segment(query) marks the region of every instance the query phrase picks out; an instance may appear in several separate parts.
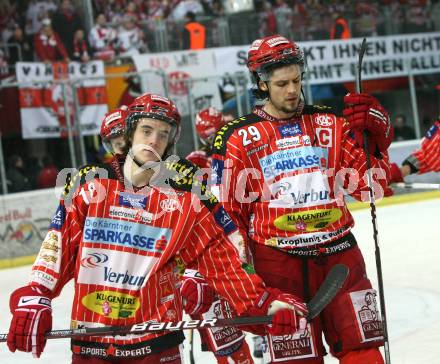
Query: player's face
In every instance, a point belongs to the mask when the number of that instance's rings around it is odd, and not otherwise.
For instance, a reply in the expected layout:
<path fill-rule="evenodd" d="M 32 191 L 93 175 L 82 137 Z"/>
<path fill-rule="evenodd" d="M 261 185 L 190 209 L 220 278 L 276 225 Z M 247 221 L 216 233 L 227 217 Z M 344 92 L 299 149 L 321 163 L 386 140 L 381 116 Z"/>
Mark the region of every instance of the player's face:
<path fill-rule="evenodd" d="M 125 145 L 124 135 L 120 135 L 110 139 L 110 143 L 112 147 L 115 154 L 123 154 L 123 149 Z"/>
<path fill-rule="evenodd" d="M 158 161 L 165 151 L 169 141 L 171 130 L 171 125 L 163 121 L 147 118 L 141 118 L 137 123 L 136 129 L 133 135 L 132 150 L 137 161 L 143 164 L 152 161 Z"/>
<path fill-rule="evenodd" d="M 301 70 L 299 65 L 290 65 L 278 68 L 274 70 L 268 82 L 264 82 L 260 81 L 260 88 L 265 91 L 268 91 L 270 96 L 269 99 L 268 106 L 275 111 L 279 115 L 273 115 L 282 118 L 291 116 L 295 111 L 299 104 L 301 93 Z"/>

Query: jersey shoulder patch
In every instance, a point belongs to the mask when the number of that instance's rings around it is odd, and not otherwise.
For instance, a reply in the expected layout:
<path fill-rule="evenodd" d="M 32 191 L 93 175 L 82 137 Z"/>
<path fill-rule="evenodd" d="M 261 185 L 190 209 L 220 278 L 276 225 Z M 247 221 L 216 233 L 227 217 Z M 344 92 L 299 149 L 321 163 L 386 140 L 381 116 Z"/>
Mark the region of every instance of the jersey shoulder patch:
<path fill-rule="evenodd" d="M 92 180 L 96 178 L 114 178 L 114 173 L 112 168 L 107 164 L 90 164 L 79 168 L 75 173 L 69 173 L 66 178 L 66 182 L 63 191 L 63 196 L 65 199 L 71 196 L 77 189 L 79 187 Z"/>
<path fill-rule="evenodd" d="M 190 192 L 196 194 L 202 202 L 209 210 L 213 210 L 218 203 L 217 199 L 207 187 L 207 181 L 201 173 L 196 174 L 200 169 L 188 160 L 183 158 L 178 160 L 170 160 L 168 159 L 163 162 L 166 170 L 167 184 L 172 188 L 178 191 Z"/>
<path fill-rule="evenodd" d="M 212 151 L 213 154 L 225 154 L 227 142 L 229 138 L 234 132 L 235 130 L 244 126 L 249 125 L 262 120 L 261 117 L 253 113 L 251 113 L 238 118 L 231 121 L 226 124 L 217 132 L 213 142 Z"/>

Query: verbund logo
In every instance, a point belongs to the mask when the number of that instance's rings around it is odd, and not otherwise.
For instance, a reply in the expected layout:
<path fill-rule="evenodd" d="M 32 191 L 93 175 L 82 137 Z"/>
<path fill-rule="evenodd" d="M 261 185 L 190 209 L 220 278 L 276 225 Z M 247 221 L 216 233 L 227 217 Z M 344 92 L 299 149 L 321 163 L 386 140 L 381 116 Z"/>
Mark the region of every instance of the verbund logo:
<path fill-rule="evenodd" d="M 95 253 L 88 253 L 88 256 L 82 259 L 81 260 L 81 266 L 85 268 L 93 269 L 98 268 L 103 268 L 104 280 L 106 282 L 113 283 L 130 286 L 141 286 L 146 278 L 143 276 L 139 276 L 131 274 L 128 270 L 122 273 L 115 271 L 111 268 L 106 266 L 105 263 L 108 262 L 109 258 L 107 254 L 98 253 L 94 252 Z"/>
<path fill-rule="evenodd" d="M 330 190 L 327 179 L 320 171 L 314 171 L 316 172 L 301 174 L 283 178 L 279 181 L 271 185 L 271 189 L 273 198 L 270 202 L 269 207 L 274 208 L 289 208 L 303 206 L 316 206 L 322 204 L 331 202 L 330 194 Z"/>
<path fill-rule="evenodd" d="M 146 256 L 138 254 L 118 251 L 117 250 L 93 248 L 84 248 L 81 253 L 81 264 L 78 275 L 77 282 L 83 284 L 106 286 L 110 288 L 118 288 L 130 290 L 139 290 L 147 279 L 149 273 L 153 265 L 157 262 L 158 258 L 153 256 Z"/>

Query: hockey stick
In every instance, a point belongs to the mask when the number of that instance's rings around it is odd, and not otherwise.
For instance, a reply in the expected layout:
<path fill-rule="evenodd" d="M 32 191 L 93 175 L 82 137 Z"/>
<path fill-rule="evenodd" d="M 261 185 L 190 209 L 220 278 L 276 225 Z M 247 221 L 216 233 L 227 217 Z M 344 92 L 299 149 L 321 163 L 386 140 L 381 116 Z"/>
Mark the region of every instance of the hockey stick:
<path fill-rule="evenodd" d="M 409 189 L 440 189 L 440 184 L 430 183 L 395 183 L 391 185 L 391 187 Z"/>
<path fill-rule="evenodd" d="M 190 350 L 189 354 L 190 358 L 190 364 L 195 364 L 194 351 L 194 329 L 191 329 L 189 336 L 190 346 Z"/>
<path fill-rule="evenodd" d="M 373 186 L 371 170 L 371 161 L 368 142 L 368 133 L 364 129 L 363 133 L 364 143 L 364 148 L 366 156 L 367 177 L 370 203 L 370 207 L 373 229 L 373 236 L 375 244 L 375 255 L 379 292 L 380 305 L 382 318 L 384 341 L 384 346 L 385 360 L 386 364 L 390 364 L 390 354 L 386 315 L 385 302 L 383 279 L 380 250 L 379 246 L 375 200 L 372 186 Z M 365 53 L 367 44 L 366 42 L 366 38 L 364 38 L 359 51 L 359 58 L 357 66 L 357 73 L 356 86 L 358 94 L 362 92 L 362 80 L 361 78 L 363 57 Z"/>
<path fill-rule="evenodd" d="M 93 336 L 110 336 L 132 334 L 143 334 L 147 332 L 172 331 L 177 330 L 193 329 L 214 327 L 235 326 L 249 325 L 270 324 L 272 321 L 272 316 L 246 316 L 223 319 L 219 319 L 215 318 L 211 319 L 181 321 L 175 322 L 148 322 L 127 326 L 101 327 L 60 330 L 54 330 L 46 333 L 47 339 Z M 308 320 L 311 320 L 319 314 L 334 297 L 345 282 L 349 272 L 348 268 L 345 265 L 339 264 L 333 267 L 328 274 L 316 294 L 312 299 L 307 306 L 309 311 Z M 0 342 L 5 342 L 7 339 L 7 334 L 0 334 Z"/>

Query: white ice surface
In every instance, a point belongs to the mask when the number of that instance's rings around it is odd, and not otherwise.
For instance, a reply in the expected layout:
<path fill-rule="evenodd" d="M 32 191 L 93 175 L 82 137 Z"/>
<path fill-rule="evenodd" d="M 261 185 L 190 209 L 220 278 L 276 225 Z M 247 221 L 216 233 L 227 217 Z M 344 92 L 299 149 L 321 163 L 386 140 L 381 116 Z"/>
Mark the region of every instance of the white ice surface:
<path fill-rule="evenodd" d="M 440 363 L 440 231 L 440 199 L 396 205 L 379 208 L 377 213 L 385 292 L 386 298 L 391 359 L 393 364 L 431 364 Z M 18 353 L 13 354 L 8 351 L 5 343 L 0 343 L 0 364 L 55 363 L 70 363 L 69 341 L 66 339 L 48 340 L 45 351 L 39 360 L 33 359 L 29 353 Z M 6 332 L 9 326 L 10 316 L 8 305 L 10 292 L 27 282 L 30 266 L 5 270 L 0 270 L 0 332 Z M 369 209 L 354 212 L 356 224 L 354 233 L 364 254 L 370 278 L 377 287 L 372 229 Z M 68 328 L 73 289 L 70 283 L 63 291 L 61 296 L 53 301 L 54 329 Z M 196 363 L 216 363 L 211 353 L 201 353 L 197 333 L 194 347 Z M 324 362 L 336 364 L 337 360 L 327 357 Z M 188 364 L 188 345 L 185 345 L 185 359 Z M 246 339 L 251 343 L 251 334 Z M 262 362 L 257 358 L 256 363 Z"/>

